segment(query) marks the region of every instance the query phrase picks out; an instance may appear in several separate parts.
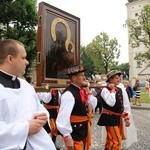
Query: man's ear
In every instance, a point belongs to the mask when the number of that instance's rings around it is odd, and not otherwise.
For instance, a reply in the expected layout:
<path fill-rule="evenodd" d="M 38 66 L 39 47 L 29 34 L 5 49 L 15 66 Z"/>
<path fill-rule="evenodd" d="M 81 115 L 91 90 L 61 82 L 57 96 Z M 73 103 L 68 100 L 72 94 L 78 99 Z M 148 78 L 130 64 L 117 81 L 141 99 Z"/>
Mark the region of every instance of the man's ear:
<path fill-rule="evenodd" d="M 12 55 L 8 55 L 7 58 L 6 58 L 8 63 L 12 64 L 13 55 L 12 57 Z"/>
<path fill-rule="evenodd" d="M 77 79 L 75 78 L 78 76 L 74 75 L 73 75 L 71 80 L 73 81 Z"/>

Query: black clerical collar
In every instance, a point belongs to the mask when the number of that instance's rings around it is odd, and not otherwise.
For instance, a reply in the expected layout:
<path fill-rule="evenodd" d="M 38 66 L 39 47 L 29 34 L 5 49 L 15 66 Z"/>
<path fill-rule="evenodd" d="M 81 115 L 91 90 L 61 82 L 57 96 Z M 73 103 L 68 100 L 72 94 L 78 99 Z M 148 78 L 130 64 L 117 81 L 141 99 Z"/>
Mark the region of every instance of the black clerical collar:
<path fill-rule="evenodd" d="M 14 79 L 15 81 L 17 77 L 9 74 L 1 70 L 0 71 L 0 75 L 3 76 L 3 77 L 14 81 Z"/>
<path fill-rule="evenodd" d="M 0 85 L 1 83 L 4 87 L 8 88 L 12 88 L 16 89 L 20 88 L 20 82 L 17 77 L 9 74 L 1 70 L 0 71 Z"/>

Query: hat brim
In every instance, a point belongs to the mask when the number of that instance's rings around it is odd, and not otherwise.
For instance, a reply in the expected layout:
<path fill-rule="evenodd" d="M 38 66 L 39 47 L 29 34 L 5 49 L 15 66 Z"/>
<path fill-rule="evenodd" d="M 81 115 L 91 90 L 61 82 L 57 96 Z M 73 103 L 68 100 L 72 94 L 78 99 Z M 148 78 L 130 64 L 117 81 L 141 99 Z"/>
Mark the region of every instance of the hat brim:
<path fill-rule="evenodd" d="M 79 73 L 87 71 L 86 70 L 85 68 L 84 70 L 72 73 L 68 74 L 65 74 L 69 76 L 70 75 L 75 75 Z"/>
<path fill-rule="evenodd" d="M 121 76 L 122 74 L 123 73 L 119 72 L 115 74 L 114 74 L 107 79 L 106 82 L 109 82 L 109 79 L 116 75 L 117 75 Z"/>

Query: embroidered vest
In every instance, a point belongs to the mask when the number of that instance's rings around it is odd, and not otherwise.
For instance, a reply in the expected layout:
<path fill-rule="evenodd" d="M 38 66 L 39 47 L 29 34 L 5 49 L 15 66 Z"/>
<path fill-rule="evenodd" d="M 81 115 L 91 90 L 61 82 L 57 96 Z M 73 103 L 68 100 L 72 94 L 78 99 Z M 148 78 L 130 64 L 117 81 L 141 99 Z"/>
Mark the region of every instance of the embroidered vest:
<path fill-rule="evenodd" d="M 116 102 L 114 106 L 112 107 L 110 107 L 103 99 L 102 102 L 103 108 L 104 108 L 111 111 L 116 113 L 120 113 L 120 114 L 124 111 L 123 100 L 123 96 L 122 91 L 121 89 L 117 87 L 116 98 Z M 113 114 L 106 114 L 102 113 L 99 119 L 98 124 L 98 125 L 103 126 L 115 126 L 120 125 L 120 116 L 117 116 Z"/>
<path fill-rule="evenodd" d="M 82 103 L 80 93 L 80 89 L 71 84 L 65 89 L 64 93 L 66 91 L 70 91 L 73 95 L 75 99 L 75 104 L 72 111 L 71 115 L 82 116 L 87 116 L 88 111 L 88 107 L 87 109 L 88 106 L 86 106 Z M 87 120 L 86 122 L 72 123 L 71 124 L 73 131 L 71 134 L 71 135 L 73 139 L 74 140 L 79 141 L 85 139 L 87 136 L 87 128 L 88 130 Z"/>

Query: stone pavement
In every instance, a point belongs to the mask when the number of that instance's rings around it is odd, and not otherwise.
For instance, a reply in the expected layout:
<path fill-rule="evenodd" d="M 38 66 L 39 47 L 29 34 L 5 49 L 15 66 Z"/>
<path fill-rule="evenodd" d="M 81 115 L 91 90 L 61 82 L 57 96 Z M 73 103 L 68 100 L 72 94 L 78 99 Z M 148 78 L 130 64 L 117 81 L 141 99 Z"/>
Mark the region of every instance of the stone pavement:
<path fill-rule="evenodd" d="M 131 104 L 132 111 L 135 127 L 136 127 L 138 142 L 137 142 L 133 144 L 127 149 L 125 150 L 150 150 L 150 104 L 148 103 L 142 103 L 141 106 L 136 106 Z M 92 119 L 92 146 L 90 150 L 104 150 L 104 145 L 101 140 L 102 136 L 101 131 L 101 127 L 97 125 L 97 122 L 99 118 L 99 114 L 97 113 L 95 113 L 93 118 Z M 63 142 L 61 137 L 59 135 L 57 138 L 57 144 L 60 148 L 61 146 L 61 150 L 66 150 Z"/>

